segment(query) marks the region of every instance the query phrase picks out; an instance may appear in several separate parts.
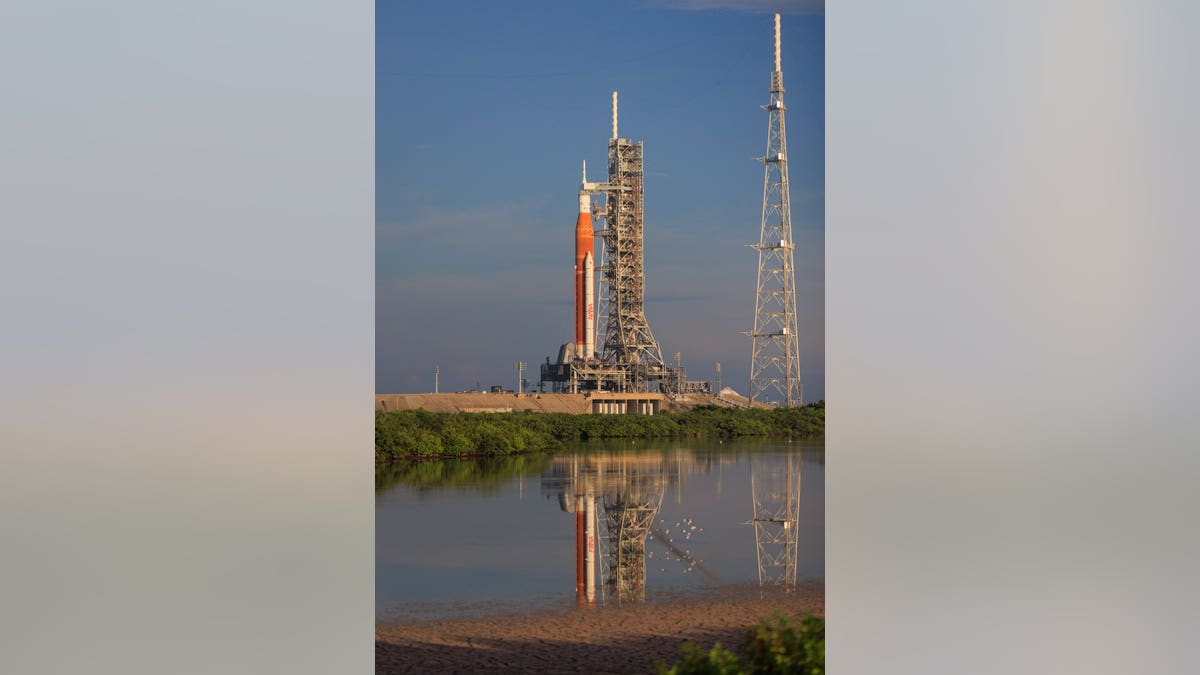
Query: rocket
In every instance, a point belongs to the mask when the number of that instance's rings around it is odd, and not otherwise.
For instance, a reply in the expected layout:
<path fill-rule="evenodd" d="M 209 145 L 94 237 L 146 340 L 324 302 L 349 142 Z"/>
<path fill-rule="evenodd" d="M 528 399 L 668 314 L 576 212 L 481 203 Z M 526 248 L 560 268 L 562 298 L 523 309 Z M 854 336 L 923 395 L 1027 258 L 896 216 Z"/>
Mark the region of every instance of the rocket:
<path fill-rule="evenodd" d="M 580 358 L 591 358 L 595 352 L 594 261 L 594 233 L 591 218 L 591 198 L 586 186 L 586 161 L 583 166 L 583 181 L 579 193 L 579 209 L 577 217 L 575 235 L 575 351 Z"/>

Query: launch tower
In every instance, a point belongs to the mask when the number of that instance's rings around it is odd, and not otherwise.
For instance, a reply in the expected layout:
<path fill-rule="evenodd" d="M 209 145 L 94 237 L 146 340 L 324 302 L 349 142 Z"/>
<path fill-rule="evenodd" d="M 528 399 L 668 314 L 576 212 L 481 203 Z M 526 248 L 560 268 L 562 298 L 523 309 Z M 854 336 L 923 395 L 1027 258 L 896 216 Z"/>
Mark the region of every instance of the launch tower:
<path fill-rule="evenodd" d="M 659 346 L 652 334 L 644 310 L 645 288 L 643 233 L 644 217 L 644 189 L 643 144 L 619 137 L 617 130 L 617 92 L 612 92 L 612 135 L 608 147 L 608 184 L 606 190 L 605 228 L 599 233 L 603 241 L 604 262 L 601 269 L 604 286 L 605 335 L 601 358 L 606 363 L 628 366 L 632 387 L 638 390 L 646 381 L 669 376 Z"/>
<path fill-rule="evenodd" d="M 800 380 L 794 270 L 786 139 L 784 93 L 780 48 L 780 14 L 775 14 L 774 21 L 775 68 L 772 74 L 769 103 L 763 107 L 769 114 L 767 153 L 761 159 L 765 166 L 760 241 L 754 246 L 758 251 L 758 272 L 754 326 L 752 333 L 752 359 L 749 393 L 750 400 L 777 406 L 798 406 L 802 404 L 802 390 Z"/>
<path fill-rule="evenodd" d="M 682 367 L 671 367 L 664 362 L 661 350 L 650 329 L 645 312 L 643 143 L 618 136 L 617 93 L 612 92 L 612 134 L 608 146 L 608 181 L 603 183 L 587 182 L 585 165 L 576 230 L 576 346 L 560 350 L 559 363 L 542 365 L 542 383 L 551 382 L 557 389 L 569 391 L 596 390 L 615 392 L 645 392 L 655 384 L 666 393 L 675 393 L 687 386 Z M 585 240 L 593 218 L 605 220 L 603 229 L 591 233 L 601 238 L 603 244 L 594 271 L 590 262 L 591 248 Z M 591 275 L 596 271 L 601 288 L 595 295 L 599 300 L 598 317 L 590 315 Z M 587 212 L 592 194 L 604 194 L 604 205 L 589 216 Z M 603 334 L 593 354 L 590 336 L 596 332 L 592 325 L 602 328 Z"/>

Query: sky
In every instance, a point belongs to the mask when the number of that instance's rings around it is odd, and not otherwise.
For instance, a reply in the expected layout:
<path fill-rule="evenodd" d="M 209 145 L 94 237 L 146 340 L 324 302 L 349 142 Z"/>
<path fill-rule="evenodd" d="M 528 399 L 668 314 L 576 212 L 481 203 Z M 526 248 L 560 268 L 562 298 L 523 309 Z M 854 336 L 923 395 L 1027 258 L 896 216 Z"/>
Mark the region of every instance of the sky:
<path fill-rule="evenodd" d="M 731 0 L 671 0 L 601 3 L 551 2 L 491 3 L 379 2 L 376 14 L 376 385 L 377 393 L 432 392 L 437 363 L 443 392 L 499 385 L 516 388 L 516 361 L 528 362 L 527 378 L 536 384 L 538 366 L 572 338 L 574 229 L 582 160 L 589 164 L 589 180 L 602 180 L 611 128 L 611 91 L 619 91 L 619 136 L 644 141 L 646 317 L 667 361 L 678 351 L 691 380 L 715 380 L 715 363 L 721 362 L 722 385 L 747 392 L 755 295 L 757 253 L 745 245 L 759 241 L 764 167 L 768 117 L 766 110 L 773 62 L 772 12 L 780 10 L 801 366 L 805 400 L 824 399 L 824 19 L 822 2 L 735 2 Z"/>

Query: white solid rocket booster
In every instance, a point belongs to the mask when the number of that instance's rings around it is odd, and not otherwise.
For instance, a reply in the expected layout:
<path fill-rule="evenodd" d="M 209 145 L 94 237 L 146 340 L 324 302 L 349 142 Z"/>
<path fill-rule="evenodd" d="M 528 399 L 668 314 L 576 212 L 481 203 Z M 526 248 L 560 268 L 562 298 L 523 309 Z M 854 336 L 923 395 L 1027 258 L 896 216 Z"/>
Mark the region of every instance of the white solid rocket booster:
<path fill-rule="evenodd" d="M 587 252 L 584 261 L 584 307 L 585 335 L 584 358 L 593 358 L 595 351 L 595 324 L 596 320 L 594 302 L 595 289 L 594 276 L 594 260 L 592 252 Z"/>
<path fill-rule="evenodd" d="M 588 602 L 594 602 L 595 598 L 596 570 L 596 534 L 595 529 L 597 516 L 595 507 L 596 499 L 594 493 L 587 493 L 585 497 L 585 536 L 586 540 L 585 573 L 585 596 Z"/>

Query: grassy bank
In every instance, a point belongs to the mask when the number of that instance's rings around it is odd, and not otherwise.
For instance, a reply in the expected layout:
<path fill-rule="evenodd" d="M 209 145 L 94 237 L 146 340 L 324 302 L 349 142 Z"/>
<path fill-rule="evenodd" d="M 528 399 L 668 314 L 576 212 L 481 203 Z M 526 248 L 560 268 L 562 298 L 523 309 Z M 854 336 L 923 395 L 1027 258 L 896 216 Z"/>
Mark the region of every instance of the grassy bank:
<path fill-rule="evenodd" d="M 682 413 L 661 413 L 657 415 L 583 415 L 525 412 L 501 413 L 435 413 L 419 411 L 376 412 L 376 461 L 401 459 L 473 456 L 495 456 L 556 450 L 564 441 L 603 438 L 715 438 L 760 437 L 801 438 L 824 435 L 824 401 L 799 408 L 745 410 L 716 407 L 701 407 Z"/>

